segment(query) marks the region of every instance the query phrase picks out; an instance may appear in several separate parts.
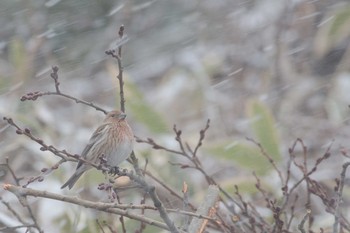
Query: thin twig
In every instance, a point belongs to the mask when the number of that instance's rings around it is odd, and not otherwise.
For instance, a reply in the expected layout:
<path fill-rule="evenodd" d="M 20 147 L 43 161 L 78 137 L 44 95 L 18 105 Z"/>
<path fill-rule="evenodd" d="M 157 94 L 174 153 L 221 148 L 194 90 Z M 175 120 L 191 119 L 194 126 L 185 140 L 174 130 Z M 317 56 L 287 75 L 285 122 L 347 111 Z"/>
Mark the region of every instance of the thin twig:
<path fill-rule="evenodd" d="M 138 232 L 138 233 L 142 233 L 146 227 L 146 224 L 142 222 L 140 222 L 140 226 Z M 146 200 L 146 193 L 145 193 L 142 198 L 140 202 L 141 205 L 145 204 Z M 145 214 L 145 209 L 142 209 L 140 214 L 143 215 Z M 126 233 L 126 231 L 124 232 Z"/>
<path fill-rule="evenodd" d="M 303 142 L 304 141 L 300 140 L 300 144 L 302 145 L 303 153 L 303 165 L 298 166 L 302 172 L 306 180 L 306 200 L 305 207 L 307 210 L 311 209 L 311 194 L 310 189 L 311 191 L 310 184 L 310 180 L 309 176 L 306 176 L 307 172 L 308 172 L 307 153 L 307 148 Z M 308 218 L 308 231 L 312 230 L 311 229 L 311 218 Z"/>
<path fill-rule="evenodd" d="M 311 212 L 311 210 L 307 210 L 307 212 L 304 216 L 302 220 L 298 225 L 298 230 L 302 233 L 306 233 L 305 228 L 304 230 L 304 225 L 307 219 L 308 219 Z"/>
<path fill-rule="evenodd" d="M 163 187 L 168 191 L 169 191 L 169 193 L 175 197 L 180 200 L 182 200 L 182 196 L 179 194 L 173 189 L 164 182 L 162 181 L 151 173 L 152 172 L 146 171 L 143 172 L 143 173 L 148 176 L 159 184 Z M 189 203 L 188 202 L 189 208 L 190 206 L 192 210 L 196 210 L 195 206 L 193 204 Z"/>
<path fill-rule="evenodd" d="M 295 195 L 295 197 L 293 203 L 290 208 L 291 209 L 290 218 L 287 224 L 287 228 L 285 229 L 289 230 L 291 226 L 291 224 L 293 220 L 295 215 L 294 216 L 295 211 L 295 207 L 298 199 L 299 199 L 299 195 Z"/>
<path fill-rule="evenodd" d="M 249 222 L 255 222 L 255 221 L 254 217 L 249 214 L 248 209 L 248 204 L 244 201 L 242 196 L 239 191 L 239 187 L 236 185 L 234 185 L 235 191 L 236 196 L 237 194 L 238 199 L 241 204 L 237 203 L 236 205 L 241 209 L 242 213 L 242 215 L 248 218 L 249 220 Z M 254 227 L 247 224 L 248 223 L 243 223 L 244 226 L 250 230 L 250 232 L 254 232 L 253 228 Z M 240 219 L 238 215 L 236 214 L 235 213 L 235 218 L 238 219 Z"/>
<path fill-rule="evenodd" d="M 145 143 L 151 145 L 153 149 L 159 150 L 163 150 L 174 154 L 184 155 L 184 153 L 183 151 L 179 151 L 162 146 L 155 142 L 152 138 L 148 138 L 145 140 L 138 137 L 134 137 L 136 138 L 136 142 L 141 143 Z"/>
<path fill-rule="evenodd" d="M 335 211 L 334 216 L 335 220 L 333 226 L 333 233 L 337 233 L 340 231 L 338 230 L 340 211 L 340 205 L 342 201 L 343 189 L 345 182 L 346 173 L 347 169 L 350 165 L 350 162 L 348 162 L 343 164 L 342 173 L 341 171 L 341 176 L 337 192 L 337 197 L 335 205 Z"/>
<path fill-rule="evenodd" d="M 317 170 L 319 164 L 330 157 L 330 151 L 332 144 L 330 144 L 325 153 L 321 157 L 317 159 L 314 165 L 310 171 L 309 171 L 298 181 L 290 188 L 288 194 L 284 195 L 284 201 L 281 207 L 281 209 L 284 209 L 288 203 L 290 197 L 293 192 L 303 181 Z M 298 142 L 302 144 L 300 145 L 303 145 L 302 140 L 298 138 L 294 143 L 292 147 L 289 150 L 289 154 L 292 160 L 296 166 L 300 168 L 300 165 L 297 164 L 294 159 L 295 158 L 294 153 L 295 148 Z M 305 147 L 302 148 L 305 149 Z"/>
<path fill-rule="evenodd" d="M 183 205 L 182 209 L 185 211 L 188 209 L 189 203 L 188 186 L 186 182 L 184 180 L 182 189 L 183 197 Z M 190 223 L 189 220 L 189 216 L 184 216 L 183 220 L 182 221 L 182 228 L 186 231 L 187 231 Z"/>
<path fill-rule="evenodd" d="M 280 179 L 282 186 L 284 182 L 282 174 L 280 170 L 277 166 L 275 162 L 272 157 L 268 154 L 260 143 L 251 138 L 247 137 L 246 139 L 249 141 L 253 142 L 254 144 L 258 146 L 261 152 L 261 153 L 268 161 L 273 167 L 276 172 L 277 172 Z"/>
<path fill-rule="evenodd" d="M 41 92 L 37 91 L 33 92 L 30 92 L 25 95 L 21 97 L 21 101 L 31 100 L 34 101 L 43 96 L 55 95 L 63 97 L 74 101 L 77 103 L 83 104 L 87 106 L 91 107 L 106 114 L 107 114 L 107 111 L 91 102 L 85 101 L 72 96 L 61 92 L 59 88 L 58 73 L 59 68 L 56 66 L 52 66 L 52 71 L 50 75 L 53 78 L 55 86 L 55 92 L 48 91 L 46 92 Z"/>
<path fill-rule="evenodd" d="M 120 89 L 120 101 L 121 111 L 124 112 L 125 112 L 125 104 L 124 89 L 123 72 L 123 68 L 121 60 L 122 58 L 122 45 L 118 46 L 118 55 L 120 59 L 118 59 L 118 64 L 119 72 L 118 77 Z M 118 33 L 120 40 L 122 40 L 124 35 L 124 27 L 125 26 L 121 25 Z"/>
<path fill-rule="evenodd" d="M 117 60 L 119 72 L 117 76 L 118 82 L 119 80 L 120 96 L 120 110 L 123 112 L 125 112 L 125 106 L 124 87 L 123 75 L 122 56 L 122 47 L 123 43 L 120 43 L 118 46 L 118 50 L 117 54 L 116 51 L 114 49 L 108 50 L 105 52 L 106 54 L 111 56 Z M 124 29 L 125 29 L 123 25 L 121 25 L 118 32 L 119 37 L 119 41 L 123 41 L 124 37 Z"/>
<path fill-rule="evenodd" d="M 0 164 L 3 165 L 6 167 L 7 167 L 8 171 L 10 172 L 12 176 L 15 181 L 16 185 L 20 185 L 20 181 L 24 178 L 18 178 L 14 171 L 13 170 L 9 163 L 9 159 L 7 156 L 5 163 L 6 164 Z"/>
<path fill-rule="evenodd" d="M 14 210 L 10 204 L 10 203 L 7 202 L 2 199 L 2 197 L 0 197 L 0 201 L 4 204 L 2 205 L 5 205 L 10 212 L 14 215 L 16 219 L 24 225 L 30 225 L 23 219 L 22 218 L 15 210 Z"/>
<path fill-rule="evenodd" d="M 103 233 L 105 233 L 104 229 L 103 228 L 103 227 L 98 219 L 96 219 L 96 222 L 98 226 L 102 232 Z"/>
<path fill-rule="evenodd" d="M 206 125 L 204 129 L 200 130 L 200 135 L 199 140 L 197 144 L 193 153 L 193 157 L 196 157 L 197 152 L 200 146 L 202 146 L 202 143 L 205 137 L 205 134 L 208 129 L 209 129 L 210 125 L 210 119 L 208 119 Z"/>
<path fill-rule="evenodd" d="M 173 128 L 173 132 L 174 130 L 176 137 L 175 135 L 175 139 L 178 143 L 182 153 L 180 153 L 184 156 L 189 158 L 189 156 L 186 152 L 184 148 L 183 143 L 181 138 L 182 130 L 178 130 L 176 124 L 174 124 Z"/>

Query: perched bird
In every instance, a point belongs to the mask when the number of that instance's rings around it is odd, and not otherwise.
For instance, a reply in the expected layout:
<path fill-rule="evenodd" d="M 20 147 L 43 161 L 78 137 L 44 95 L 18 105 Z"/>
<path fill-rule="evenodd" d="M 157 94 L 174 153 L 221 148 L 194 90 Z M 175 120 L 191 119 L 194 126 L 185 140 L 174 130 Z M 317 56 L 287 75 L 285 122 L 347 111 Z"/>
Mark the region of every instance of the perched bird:
<path fill-rule="evenodd" d="M 107 166 L 114 167 L 118 166 L 122 162 L 128 158 L 131 153 L 133 149 L 134 136 L 132 130 L 128 124 L 126 120 L 126 114 L 118 110 L 116 110 L 108 113 L 101 126 L 98 127 L 92 135 L 87 146 L 86 146 L 81 155 L 84 159 L 89 161 L 95 164 L 99 164 L 101 156 L 104 156 Z M 79 161 L 75 172 L 61 188 L 62 189 L 67 186 L 71 189 L 83 173 L 92 167 L 86 163 Z"/>

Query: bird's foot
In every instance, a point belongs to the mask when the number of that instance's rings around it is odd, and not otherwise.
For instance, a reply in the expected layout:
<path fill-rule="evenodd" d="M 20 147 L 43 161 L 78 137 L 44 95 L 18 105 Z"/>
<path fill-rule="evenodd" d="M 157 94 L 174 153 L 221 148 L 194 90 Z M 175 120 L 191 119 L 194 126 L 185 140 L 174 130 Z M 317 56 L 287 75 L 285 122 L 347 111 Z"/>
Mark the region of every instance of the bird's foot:
<path fill-rule="evenodd" d="M 118 166 L 113 166 L 115 167 L 110 167 L 108 172 L 109 174 L 116 175 L 120 173 L 120 170 Z"/>

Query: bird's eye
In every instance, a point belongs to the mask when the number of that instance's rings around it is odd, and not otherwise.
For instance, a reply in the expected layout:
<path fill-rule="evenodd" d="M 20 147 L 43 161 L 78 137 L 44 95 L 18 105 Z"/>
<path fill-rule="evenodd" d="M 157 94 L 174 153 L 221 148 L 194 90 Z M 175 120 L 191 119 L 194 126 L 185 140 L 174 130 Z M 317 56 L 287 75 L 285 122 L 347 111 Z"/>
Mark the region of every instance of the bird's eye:
<path fill-rule="evenodd" d="M 115 117 L 115 114 L 112 114 L 111 117 Z"/>

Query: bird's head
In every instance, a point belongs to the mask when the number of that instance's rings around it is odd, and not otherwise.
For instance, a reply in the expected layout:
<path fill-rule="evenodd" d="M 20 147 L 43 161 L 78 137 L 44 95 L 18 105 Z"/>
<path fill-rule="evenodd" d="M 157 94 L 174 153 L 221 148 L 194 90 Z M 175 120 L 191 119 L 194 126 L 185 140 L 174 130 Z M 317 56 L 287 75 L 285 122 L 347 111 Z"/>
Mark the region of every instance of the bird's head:
<path fill-rule="evenodd" d="M 105 121 L 121 121 L 125 120 L 125 119 L 127 115 L 119 110 L 115 110 L 110 112 L 106 115 Z"/>

